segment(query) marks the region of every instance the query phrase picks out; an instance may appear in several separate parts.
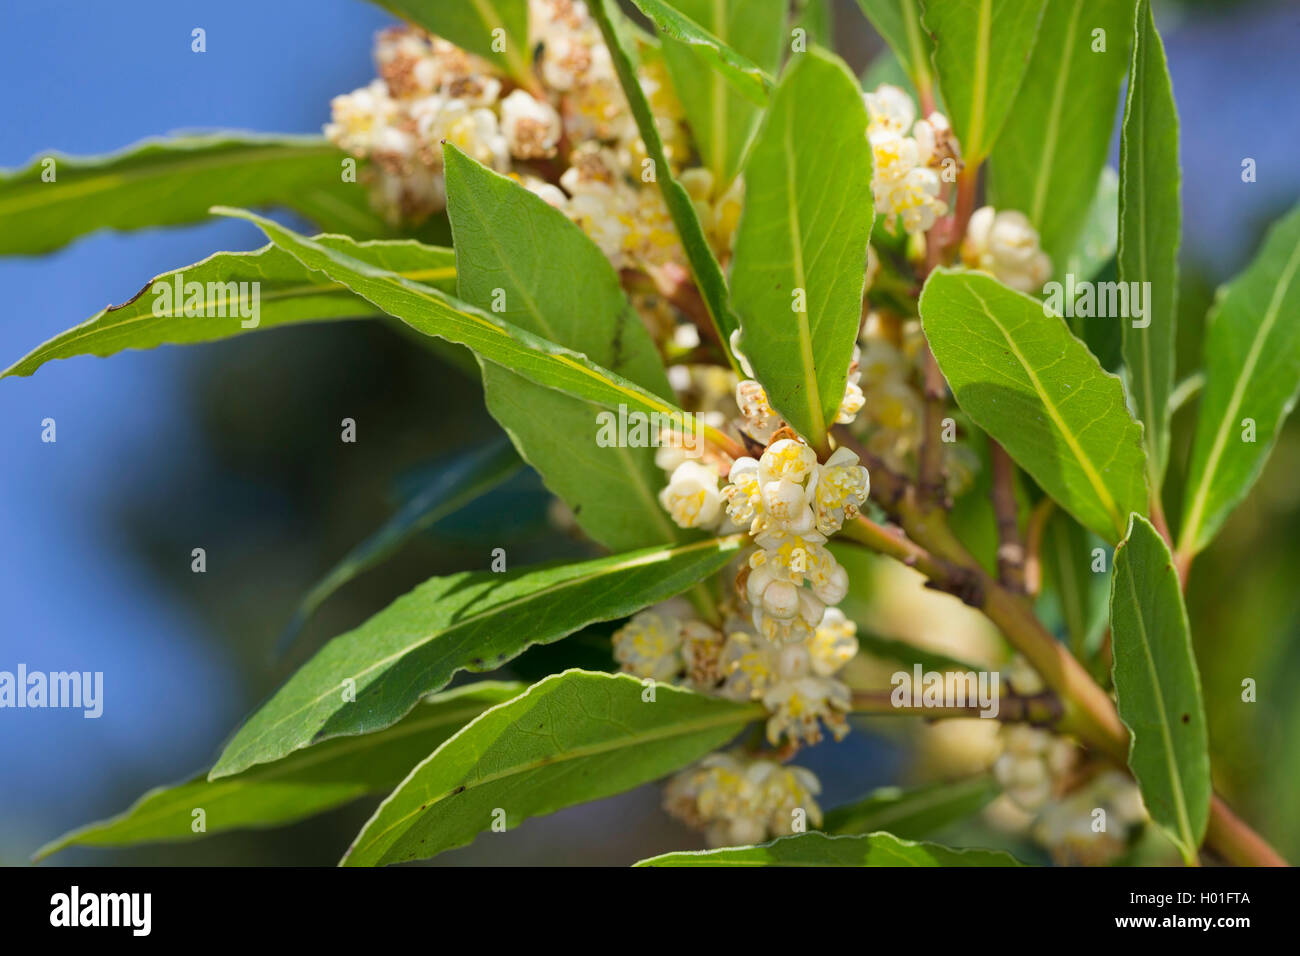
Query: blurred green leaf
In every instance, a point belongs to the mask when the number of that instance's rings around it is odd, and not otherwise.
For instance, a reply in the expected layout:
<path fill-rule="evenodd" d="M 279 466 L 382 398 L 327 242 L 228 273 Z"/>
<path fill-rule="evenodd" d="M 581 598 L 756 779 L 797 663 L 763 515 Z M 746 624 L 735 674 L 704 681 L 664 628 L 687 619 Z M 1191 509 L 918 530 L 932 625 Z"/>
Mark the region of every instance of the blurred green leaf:
<path fill-rule="evenodd" d="M 370 210 L 365 185 L 342 180 L 343 152 L 319 137 L 266 135 L 237 132 L 216 132 L 142 141 L 115 153 L 91 157 L 71 157 L 51 151 L 38 157 L 25 169 L 0 173 L 0 254 L 38 254 L 55 250 L 78 237 L 103 229 L 127 230 L 195 222 L 205 219 L 214 203 L 249 207 L 278 206 L 294 209 L 326 231 L 347 233 L 360 239 L 387 236 L 391 230 Z M 54 181 L 44 181 L 49 168 Z"/>
<path fill-rule="evenodd" d="M 375 566 L 394 553 L 405 541 L 499 485 L 521 468 L 522 461 L 509 442 L 502 438 L 445 460 L 382 526 L 348 552 L 305 596 L 281 640 L 283 644 L 292 639 L 321 604 L 338 589 L 364 571 Z"/>
<path fill-rule="evenodd" d="M 680 45 L 706 63 L 709 69 L 720 74 L 734 90 L 756 105 L 765 106 L 774 82 L 768 72 L 684 13 L 684 9 L 704 10 L 714 16 L 714 22 L 733 33 L 736 26 L 753 26 L 749 24 L 736 24 L 718 16 L 718 7 L 691 3 L 687 0 L 676 0 L 676 5 L 665 0 L 632 0 L 633 4 L 653 23 L 664 36 L 675 42 L 665 49 L 676 50 Z M 682 75 L 688 88 L 683 94 L 683 106 L 690 110 L 688 95 L 700 75 L 694 62 Z M 674 52 L 667 55 L 676 82 L 677 72 L 671 65 L 678 55 Z M 756 30 L 750 36 L 770 41 L 771 33 L 764 35 Z M 711 87 L 706 96 L 722 96 Z"/>
<path fill-rule="evenodd" d="M 531 67 L 531 49 L 529 45 L 529 15 L 528 0 L 371 0 L 376 4 L 469 52 L 480 57 L 526 85 L 534 82 Z"/>
<path fill-rule="evenodd" d="M 150 790 L 121 815 L 74 830 L 39 849 L 32 859 L 38 861 L 70 846 L 111 847 L 158 841 L 189 841 L 237 828 L 280 826 L 329 810 L 369 794 L 383 792 L 398 784 L 420 760 L 474 717 L 525 690 L 523 683 L 481 682 L 442 693 L 421 703 L 396 725 L 376 734 L 335 739 L 290 755 L 280 761 L 210 783 L 204 773 L 185 783 Z M 196 832 L 194 813 L 202 809 L 204 829 Z"/>
<path fill-rule="evenodd" d="M 82 355 L 106 357 L 128 349 L 149 349 L 165 344 L 189 344 L 212 341 L 288 324 L 332 319 L 383 316 L 383 311 L 344 287 L 307 268 L 287 252 L 270 245 L 250 253 L 215 253 L 201 262 L 159 275 L 124 305 L 106 307 L 86 321 L 50 339 L 3 372 L 0 376 L 29 376 L 48 361 Z M 423 245 L 412 240 L 380 240 L 360 243 L 343 236 L 317 236 L 312 241 L 374 266 L 449 292 L 455 285 L 455 258 L 451 250 Z M 193 301 L 189 293 L 176 294 L 176 281 L 202 284 L 202 303 Z M 154 292 L 155 282 L 169 286 L 166 299 Z M 198 314 L 186 315 L 184 305 L 192 301 Z M 243 327 L 256 318 L 257 326 Z M 242 316 L 239 309 L 249 312 L 249 319 Z"/>
<path fill-rule="evenodd" d="M 719 866 L 799 866 L 874 867 L 1021 866 L 1019 862 L 1005 852 L 980 849 L 953 849 L 935 844 L 904 840 L 885 832 L 862 835 L 831 836 L 814 831 L 784 837 L 762 845 L 665 854 L 640 861 L 636 866 L 708 867 Z"/>
<path fill-rule="evenodd" d="M 863 12 L 892 49 L 916 89 L 925 90 L 932 86 L 931 61 L 933 50 L 932 38 L 921 22 L 921 0 L 857 0 Z"/>
<path fill-rule="evenodd" d="M 825 814 L 824 831 L 831 835 L 866 834 L 884 830 L 902 839 L 918 839 L 977 813 L 1002 791 L 989 775 L 980 775 L 957 781 L 946 781 L 908 790 L 897 787 L 886 787 L 875 790 L 859 801 L 835 809 Z"/>
<path fill-rule="evenodd" d="M 1053 595 L 1057 601 L 1066 640 L 1074 656 L 1086 663 L 1095 651 L 1102 624 L 1106 618 L 1107 587 L 1105 574 L 1093 571 L 1093 550 L 1102 546 L 1102 541 L 1063 511 L 1055 511 L 1047 520 L 1043 535 L 1041 558 L 1044 582 L 1044 595 Z"/>
<path fill-rule="evenodd" d="M 1300 279 L 1300 209 L 1299 205 L 1271 227 L 1263 247 L 1251 264 L 1220 293 L 1211 311 L 1205 345 L 1207 382 L 1201 401 L 1187 484 L 1186 505 L 1179 546 L 1180 553 L 1195 554 L 1206 546 L 1259 477 L 1281 427 L 1300 394 Z"/>
<path fill-rule="evenodd" d="M 745 725 L 764 714 L 759 704 L 738 703 L 661 684 L 654 687 L 654 700 L 646 700 L 647 685 L 632 677 L 571 670 L 544 679 L 515 699 L 485 713 L 430 754 L 382 804 L 357 837 L 341 865 L 372 866 L 426 858 L 471 842 L 479 833 L 492 827 L 499 811 L 504 811 L 502 822 L 510 830 L 528 818 L 625 791 L 688 765 L 733 738 Z"/>
<path fill-rule="evenodd" d="M 774 408 L 813 446 L 821 445 L 842 401 L 861 316 L 867 246 L 873 221 L 871 150 L 865 146 L 866 110 L 857 80 L 835 55 L 817 49 L 795 56 L 781 80 L 746 167 L 746 199 L 735 243 L 731 284 L 743 331 L 742 347 Z"/>
<path fill-rule="evenodd" d="M 1115 171 L 1106 165 L 1101 171 L 1090 206 L 1084 216 L 1083 223 L 1076 240 L 1064 262 L 1054 262 L 1056 276 L 1061 277 L 1072 273 L 1076 280 L 1094 280 L 1115 256 L 1118 243 L 1119 195 L 1119 179 Z M 1075 334 L 1083 339 L 1076 327 Z"/>
<path fill-rule="evenodd" d="M 1059 268 L 1072 248 L 1092 202 L 1108 152 L 1133 23 L 1133 0 L 1048 0 L 1028 66 L 990 160 L 989 183 L 990 205 L 1023 211 L 1040 234 L 1041 244 Z"/>
<path fill-rule="evenodd" d="M 783 0 L 663 0 L 643 5 L 643 0 L 637 6 L 667 7 L 736 54 L 728 70 L 719 68 L 726 56 L 706 41 L 684 42 L 665 31 L 662 50 L 672 81 L 692 131 L 693 139 L 720 192 L 725 190 L 742 166 L 746 149 L 759 121 L 772 86 L 771 74 L 778 70 L 787 38 L 786 25 L 787 3 Z M 738 76 L 747 78 L 743 91 L 735 84 Z"/>
<path fill-rule="evenodd" d="M 657 348 L 620 287 L 618 275 L 598 247 L 570 219 L 522 186 L 490 171 L 449 145 L 445 151 L 448 209 L 454 232 L 460 298 L 546 340 L 584 354 L 594 362 L 669 400 L 673 396 Z M 598 406 L 532 382 L 505 368 L 482 362 L 487 408 L 552 491 L 567 503 L 584 531 L 613 551 L 683 538 L 684 534 L 673 522 L 655 497 L 665 480 L 652 447 L 603 446 L 597 442 Z"/>
<path fill-rule="evenodd" d="M 1110 609 L 1114 683 L 1120 717 L 1133 735 L 1128 763 L 1138 782 L 1147 811 L 1177 845 L 1185 860 L 1191 863 L 1204 836 L 1209 814 L 1211 787 L 1206 724 L 1200 682 L 1178 575 L 1169 548 L 1154 527 L 1139 515 L 1133 515 L 1126 540 L 1115 550 Z"/>
<path fill-rule="evenodd" d="M 968 166 L 978 165 L 993 148 L 1009 113 L 1026 70 L 1046 0 L 924 0 L 922 20 L 935 41 L 934 64 L 950 120 L 960 142 L 963 157 Z"/>
<path fill-rule="evenodd" d="M 1135 327 L 1131 317 L 1121 317 L 1123 355 L 1135 411 L 1143 424 L 1148 468 L 1148 481 L 1153 497 L 1159 497 L 1169 456 L 1170 430 L 1169 398 L 1174 381 L 1178 278 L 1177 260 L 1181 234 L 1179 131 L 1177 112 L 1163 48 L 1148 0 L 1140 0 L 1137 8 L 1134 45 L 1121 139 L 1118 271 L 1120 283 L 1144 283 L 1149 292 L 1144 327 Z"/>
<path fill-rule="evenodd" d="M 676 595 L 714 573 L 736 557 L 745 538 L 737 535 L 668 548 L 651 548 L 572 564 L 530 567 L 510 572 L 468 571 L 426 581 L 357 628 L 330 641 L 239 729 L 210 773 L 210 780 L 233 775 L 255 764 L 276 760 L 324 737 L 374 732 L 392 725 L 409 711 L 420 696 L 442 689 L 458 670 L 482 672 L 497 668 L 532 645 L 556 641 L 594 622 L 616 619 Z"/>
<path fill-rule="evenodd" d="M 1102 370 L 1097 360 L 1057 316 L 1046 314 L 1043 303 L 1006 287 L 987 275 L 940 269 L 930 275 L 919 302 L 926 337 L 960 407 L 1007 450 L 1014 460 L 1051 496 L 1082 523 L 1113 544 L 1125 534 L 1129 512 L 1146 512 L 1147 500 L 1141 429 L 1128 412 L 1120 380 Z"/>

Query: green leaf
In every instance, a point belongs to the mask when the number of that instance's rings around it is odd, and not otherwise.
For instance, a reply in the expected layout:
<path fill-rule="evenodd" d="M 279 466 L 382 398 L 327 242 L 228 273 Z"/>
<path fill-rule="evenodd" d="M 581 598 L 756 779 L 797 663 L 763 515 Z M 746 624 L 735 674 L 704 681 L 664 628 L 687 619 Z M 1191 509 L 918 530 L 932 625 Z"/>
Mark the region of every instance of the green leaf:
<path fill-rule="evenodd" d="M 721 267 L 704 232 L 691 197 L 673 176 L 651 108 L 638 80 L 635 67 L 609 11 L 618 12 L 611 0 L 593 0 L 587 7 L 600 28 L 649 158 L 653 161 L 657 182 L 684 249 L 692 276 L 708 311 L 722 348 L 735 368 L 736 362 L 728 344 L 731 334 L 740 326 L 729 304 L 727 286 Z"/>
<path fill-rule="evenodd" d="M 1047 521 L 1042 540 L 1042 564 L 1044 576 L 1044 595 L 1051 594 L 1056 600 L 1066 640 L 1074 656 L 1081 661 L 1088 661 L 1096 651 L 1096 646 L 1106 615 L 1106 583 L 1104 575 L 1093 571 L 1093 551 L 1103 543 L 1067 514 L 1056 510 Z"/>
<path fill-rule="evenodd" d="M 741 318 L 744 350 L 775 409 L 809 442 L 819 447 L 840 407 L 861 315 L 867 245 L 873 223 L 871 150 L 863 147 L 867 118 L 858 82 L 838 58 L 817 48 L 795 56 L 782 78 L 746 167 L 746 199 L 736 238 L 732 274 L 733 299 Z"/>
<path fill-rule="evenodd" d="M 452 458 L 446 462 L 377 530 L 349 551 L 304 597 L 282 639 L 282 643 L 292 639 L 321 604 L 338 589 L 364 571 L 375 566 L 397 551 L 405 541 L 499 485 L 521 468 L 523 462 L 508 441 L 499 439 Z"/>
<path fill-rule="evenodd" d="M 1000 787 L 987 775 L 980 775 L 957 781 L 937 783 L 910 790 L 894 787 L 884 787 L 873 791 L 860 801 L 837 808 L 826 814 L 823 830 L 832 835 L 865 834 L 887 829 L 890 834 L 905 839 L 917 839 L 974 815 L 1000 793 Z"/>
<path fill-rule="evenodd" d="M 587 355 L 593 361 L 660 396 L 673 396 L 658 351 L 621 289 L 618 276 L 598 247 L 567 217 L 517 183 L 491 172 L 449 145 L 445 152 L 448 205 L 458 263 L 458 296 L 464 301 L 493 312 L 510 324 Z M 588 535 L 615 551 L 683 538 L 655 496 L 666 480 L 649 443 L 636 447 L 597 442 L 598 407 L 530 381 L 505 368 L 482 363 L 487 408 L 551 490 L 567 503 Z"/>
<path fill-rule="evenodd" d="M 144 141 L 116 153 L 94 157 L 72 157 L 52 152 L 42 155 L 24 169 L 0 174 L 0 254 L 39 254 L 57 249 L 78 237 L 105 228 L 121 230 L 195 222 L 206 219 L 210 206 L 220 203 L 250 207 L 281 206 L 295 210 L 327 230 L 368 238 L 387 235 L 390 231 L 370 209 L 364 184 L 342 182 L 341 163 L 346 154 L 319 137 L 220 132 Z M 46 160 L 53 160 L 54 181 L 45 182 Z"/>
<path fill-rule="evenodd" d="M 535 84 L 531 68 L 532 55 L 529 45 L 529 21 L 528 0 L 371 0 L 376 4 L 469 52 L 475 54 L 527 86 Z"/>
<path fill-rule="evenodd" d="M 637 6 L 664 8 L 678 13 L 676 30 L 664 31 L 663 54 L 674 88 L 683 107 L 700 155 L 712 173 L 718 190 L 725 190 L 741 167 L 747 149 L 773 85 L 770 75 L 779 68 L 786 37 L 787 4 L 782 0 L 656 0 L 648 4 L 643 0 Z M 753 67 L 742 72 L 751 78 L 742 92 L 735 79 L 745 61 Z M 719 48 L 728 48 L 736 55 L 728 70 L 719 68 L 726 55 Z M 709 39 L 686 40 L 690 32 L 681 24 L 693 24 L 696 33 Z M 756 70 L 762 79 L 753 79 Z"/>
<path fill-rule="evenodd" d="M 861 9 L 895 54 L 917 90 L 929 90 L 932 86 L 931 61 L 933 50 L 933 39 L 921 23 L 921 0 L 857 0 Z"/>
<path fill-rule="evenodd" d="M 332 640 L 292 677 L 236 734 L 211 772 L 211 779 L 233 775 L 255 764 L 276 760 L 323 737 L 373 732 L 388 727 L 405 715 L 420 696 L 442 689 L 458 670 L 481 672 L 495 669 L 533 645 L 552 643 L 594 622 L 616 619 L 672 597 L 721 569 L 737 555 L 745 536 L 735 535 L 668 548 L 651 548 L 567 565 L 531 567 L 507 572 L 476 571 L 431 578 L 352 631 Z M 345 689 L 355 691 L 355 701 L 345 700 Z"/>
<path fill-rule="evenodd" d="M 1141 443 L 1141 428 L 1130 416 L 1119 379 L 1103 371 L 1096 358 L 1043 303 L 1006 287 L 987 275 L 940 269 L 930 275 L 919 302 L 925 335 L 960 407 L 1007 450 L 1014 460 L 1051 496 L 1082 523 L 1112 544 L 1124 536 L 1130 512 L 1145 513 L 1147 502 L 1144 454 Z"/>
<path fill-rule="evenodd" d="M 584 355 L 565 349 L 445 294 L 359 260 L 296 233 L 272 221 L 245 211 L 218 207 L 213 211 L 256 223 L 276 245 L 292 254 L 308 268 L 321 272 L 422 333 L 468 347 L 491 363 L 515 370 L 526 379 L 616 410 L 623 404 L 628 410 L 659 415 L 664 422 L 682 430 L 698 428 L 704 437 L 726 446 L 732 442 L 718 431 L 688 418 L 680 409 L 639 386 L 595 364 Z"/>
<path fill-rule="evenodd" d="M 1 373 L 0 377 L 30 375 L 48 361 L 86 355 L 106 357 L 128 349 L 149 349 L 165 344 L 195 344 L 294 323 L 385 315 L 378 307 L 301 265 L 292 255 L 271 245 L 252 252 L 215 254 L 195 264 L 164 273 L 149 282 L 126 304 L 106 307 L 86 321 L 50 339 Z M 412 240 L 381 240 L 359 243 L 342 236 L 317 236 L 312 241 L 396 274 L 448 291 L 455 287 L 455 264 L 453 251 L 424 245 Z M 203 284 L 200 314 L 185 315 L 184 305 L 192 299 L 183 286 L 191 282 Z M 169 291 L 154 290 L 155 283 L 164 283 Z M 182 295 L 176 295 L 176 280 L 182 283 Z"/>
<path fill-rule="evenodd" d="M 1041 244 L 1059 268 L 1073 247 L 1092 201 L 1107 157 L 1132 28 L 1133 0 L 1048 0 L 1028 67 L 990 161 L 989 187 L 990 203 L 1000 209 L 1022 210 L 1040 234 Z M 1104 31 L 1104 52 L 1098 49 L 1097 29 Z"/>
<path fill-rule="evenodd" d="M 1110 608 L 1114 683 L 1120 717 L 1132 733 L 1129 761 L 1150 817 L 1167 832 L 1187 861 L 1192 861 L 1206 831 L 1211 795 L 1207 732 L 1200 683 L 1179 579 L 1168 547 L 1153 526 L 1139 515 L 1133 515 L 1126 540 L 1115 550 Z"/>
<path fill-rule="evenodd" d="M 834 19 L 833 0 L 796 0 L 793 13 L 794 28 L 804 30 L 808 41 L 829 49 L 833 49 L 834 33 Z"/>
<path fill-rule="evenodd" d="M 964 160 L 971 168 L 983 160 L 994 146 L 1023 79 L 1046 0 L 925 0 L 922 18 L 935 43 L 934 64 L 954 131 L 958 136 Z"/>
<path fill-rule="evenodd" d="M 659 684 L 653 701 L 645 700 L 646 685 L 632 677 L 570 670 L 543 680 L 515 699 L 489 710 L 439 747 L 402 782 L 374 813 L 341 862 L 348 866 L 381 865 L 428 857 L 467 844 L 494 823 L 499 808 L 511 830 L 525 819 L 625 791 L 679 769 L 729 741 L 747 724 L 764 714 L 759 704 L 743 704 Z"/>
<path fill-rule="evenodd" d="M 753 23 L 736 21 L 736 17 L 727 18 L 717 4 L 693 4 L 688 0 L 675 0 L 676 5 L 660 0 L 632 0 L 633 4 L 653 23 L 663 35 L 675 42 L 665 49 L 685 48 L 687 53 L 696 54 L 709 70 L 719 73 L 733 89 L 754 104 L 764 106 L 774 83 L 768 72 L 677 8 L 705 11 L 713 17 L 713 21 L 733 35 L 741 28 L 747 40 L 763 36 Z M 683 104 L 689 112 L 693 105 L 704 116 L 704 111 L 726 100 L 721 93 L 716 93 L 718 99 L 710 104 L 692 104 L 683 90 Z M 690 61 L 690 66 L 683 76 L 693 87 L 703 71 L 695 61 Z M 712 98 L 716 92 L 711 82 L 705 94 Z M 669 53 L 668 58 L 671 71 L 677 54 Z M 777 13 L 768 20 L 769 24 L 776 22 L 781 13 Z M 774 60 L 779 64 L 779 51 Z M 678 74 L 673 70 L 674 83 Z M 733 3 L 738 8 L 745 5 Z M 771 39 L 770 31 L 765 38 Z"/>
<path fill-rule="evenodd" d="M 1193 555 L 1207 546 L 1235 506 L 1243 499 L 1263 469 L 1281 427 L 1300 394 L 1300 278 L 1300 209 L 1299 205 L 1271 228 L 1263 247 L 1249 267 L 1221 291 L 1210 314 L 1205 345 L 1207 380 L 1201 404 L 1189 470 L 1187 502 L 1180 538 L 1180 552 Z M 1251 441 L 1245 440 L 1249 423 Z"/>
<path fill-rule="evenodd" d="M 1115 255 L 1118 243 L 1119 195 L 1119 179 L 1114 170 L 1107 166 L 1102 169 L 1091 204 L 1084 216 L 1083 223 L 1075 243 L 1063 263 L 1055 263 L 1055 273 L 1059 277 L 1072 273 L 1077 280 L 1094 280 L 1105 269 Z M 1080 330 L 1077 326 L 1073 330 L 1081 339 Z M 1080 317 L 1075 318 L 1080 325 L 1084 320 Z"/>
<path fill-rule="evenodd" d="M 1138 3 L 1132 61 L 1121 140 L 1118 273 L 1121 283 L 1144 283 L 1149 292 L 1143 328 L 1126 318 L 1121 321 L 1124 360 L 1136 413 L 1145 426 L 1149 486 L 1154 497 L 1159 495 L 1169 455 L 1170 426 L 1169 397 L 1173 389 L 1176 342 L 1178 255 L 1181 231 L 1179 124 L 1163 47 L 1147 0 Z"/>
<path fill-rule="evenodd" d="M 753 846 L 670 853 L 640 861 L 636 866 L 706 867 L 719 866 L 757 867 L 768 866 L 814 867 L 821 866 L 852 867 L 870 867 L 1021 866 L 1019 862 L 1005 852 L 980 849 L 953 849 L 936 844 L 904 840 L 885 832 L 860 835 L 831 836 L 813 831 L 780 838 L 769 843 Z"/>
<path fill-rule="evenodd" d="M 183 784 L 152 789 L 120 815 L 79 828 L 41 847 L 32 859 L 36 862 L 70 846 L 112 847 L 159 841 L 181 842 L 240 828 L 280 826 L 329 810 L 367 795 L 385 792 L 400 782 L 417 762 L 485 709 L 520 694 L 526 685 L 510 682 L 481 682 L 445 692 L 421 703 L 403 720 L 381 733 L 333 740 L 293 754 L 278 762 L 210 783 L 204 773 Z M 193 811 L 202 808 L 206 830 L 195 833 Z"/>

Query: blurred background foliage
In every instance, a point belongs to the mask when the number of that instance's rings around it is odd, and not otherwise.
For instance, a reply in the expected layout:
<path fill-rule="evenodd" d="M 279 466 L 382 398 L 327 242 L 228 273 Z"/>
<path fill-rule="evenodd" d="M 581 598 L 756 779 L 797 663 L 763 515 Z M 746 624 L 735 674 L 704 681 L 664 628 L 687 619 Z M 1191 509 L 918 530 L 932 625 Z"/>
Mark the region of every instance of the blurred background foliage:
<path fill-rule="evenodd" d="M 104 670 L 106 713 L 97 722 L 63 711 L 0 714 L 0 862 L 20 865 L 37 846 L 73 826 L 117 812 L 150 786 L 183 779 L 212 759 L 226 733 L 314 650 L 431 575 L 488 566 L 492 548 L 505 547 L 511 566 L 582 553 L 586 546 L 554 529 L 545 492 L 531 473 L 518 476 L 349 584 L 322 606 L 286 658 L 275 657 L 274 644 L 307 589 L 394 510 L 405 478 L 496 433 L 475 381 L 380 322 L 351 322 L 285 329 L 206 346 L 56 363 L 30 379 L 0 383 L 4 557 L 0 559 L 0 668 Z M 386 18 L 357 0 L 174 5 L 163 0 L 139 0 L 126 15 L 86 0 L 55 0 L 6 13 L 0 73 L 10 94 L 0 165 L 17 166 L 45 147 L 90 154 L 185 126 L 314 132 L 328 115 L 328 98 L 369 81 L 371 37 Z M 1157 5 L 1182 116 L 1184 237 L 1180 377 L 1197 364 L 1205 311 L 1216 287 L 1249 260 L 1265 225 L 1300 195 L 1300 137 L 1291 100 L 1300 80 L 1300 7 L 1293 2 L 1199 2 Z M 1239 811 L 1293 860 L 1299 860 L 1300 684 L 1300 418 L 1292 418 L 1253 494 L 1194 568 L 1188 599 L 1209 715 L 1217 784 Z M 12 296 L 0 333 L 6 363 L 110 301 L 124 301 L 150 276 L 220 249 L 252 248 L 259 238 L 237 223 L 218 223 L 189 229 L 91 237 L 45 260 L 0 260 L 0 280 Z M 658 851 L 699 846 L 699 838 L 659 811 L 657 786 L 537 820 L 440 857 L 436 864 L 626 863 Z M 985 745 L 977 736 L 930 734 L 880 719 L 799 757 L 823 779 L 826 809 L 880 786 L 934 776 L 939 752 L 950 775 Z M 222 835 L 187 845 L 63 853 L 54 862 L 145 864 L 333 864 L 374 806 L 373 799 L 285 829 Z M 971 631 L 993 661 L 1002 654 L 996 638 L 946 596 L 923 595 L 911 574 L 861 556 L 847 611 L 885 636 L 918 638 L 940 653 L 953 633 Z M 523 655 L 508 674 L 530 680 L 566 666 L 609 667 L 608 625 Z M 852 0 L 834 0 L 832 21 L 837 50 L 862 72 L 882 47 Z M 1176 417 L 1174 477 L 1179 477 L 1194 424 L 1194 403 Z M 1008 842 L 977 821 L 944 835 L 956 842 Z M 58 420 L 58 445 L 39 444 L 39 421 L 48 414 Z M 189 30 L 206 27 L 210 53 L 190 55 Z M 1240 161 L 1249 155 L 1259 162 L 1259 182 L 1240 183 Z M 207 573 L 189 571 L 193 547 L 207 549 Z M 357 444 L 338 440 L 344 417 L 357 420 Z M 1256 704 L 1240 700 L 1247 676 L 1258 683 Z M 863 661 L 861 674 L 890 672 Z"/>

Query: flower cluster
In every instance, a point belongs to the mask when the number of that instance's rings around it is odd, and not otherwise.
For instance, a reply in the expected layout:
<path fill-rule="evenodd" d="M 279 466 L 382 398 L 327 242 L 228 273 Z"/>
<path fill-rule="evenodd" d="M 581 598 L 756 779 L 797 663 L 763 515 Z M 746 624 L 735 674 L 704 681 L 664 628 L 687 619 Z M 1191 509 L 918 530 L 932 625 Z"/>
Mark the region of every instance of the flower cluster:
<path fill-rule="evenodd" d="M 873 174 L 872 189 L 877 213 L 886 216 L 886 224 L 891 230 L 899 220 L 908 234 L 925 232 L 948 210 L 941 196 L 943 180 L 940 172 L 946 168 L 955 169 L 960 160 L 959 150 L 946 117 L 935 111 L 924 119 L 916 120 L 916 109 L 910 97 L 898 87 L 883 83 L 875 91 L 864 94 L 869 121 L 867 135 L 873 155 Z"/>
<path fill-rule="evenodd" d="M 760 843 L 771 838 L 802 831 L 808 822 L 817 827 L 823 818 L 814 797 L 820 792 L 820 785 L 812 773 L 802 768 L 782 765 L 770 760 L 752 758 L 740 753 L 716 753 L 674 777 L 666 787 L 664 804 L 669 813 L 695 828 L 703 830 L 711 847 Z"/>
<path fill-rule="evenodd" d="M 390 222 L 414 224 L 445 208 L 442 145 L 450 142 L 483 164 L 512 177 L 563 212 L 586 232 L 616 267 L 654 272 L 686 261 L 677 234 L 656 183 L 656 177 L 599 30 L 582 0 L 530 0 L 530 50 L 537 51 L 535 72 L 526 88 L 478 57 L 414 27 L 392 28 L 379 34 L 375 54 L 379 77 L 368 86 L 333 99 L 325 135 L 351 155 L 368 160 L 373 204 Z M 638 73 L 669 161 L 692 197 L 708 236 L 721 257 L 729 254 L 744 191 L 741 180 L 716 184 L 706 168 L 681 169 L 692 154 L 683 115 L 661 57 L 644 57 Z"/>
<path fill-rule="evenodd" d="M 1009 287 L 1025 293 L 1039 292 L 1052 275 L 1052 261 L 1040 247 L 1039 235 L 1024 214 L 1015 210 L 997 210 L 985 205 L 971 216 L 961 248 L 962 261 L 969 267 L 989 273 Z"/>

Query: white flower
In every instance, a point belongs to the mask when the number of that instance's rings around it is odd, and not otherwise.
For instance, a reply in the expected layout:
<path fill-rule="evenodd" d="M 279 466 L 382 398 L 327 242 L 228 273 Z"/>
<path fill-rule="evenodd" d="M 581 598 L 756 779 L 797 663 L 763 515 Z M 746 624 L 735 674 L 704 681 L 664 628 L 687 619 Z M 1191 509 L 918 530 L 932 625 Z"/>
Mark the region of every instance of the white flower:
<path fill-rule="evenodd" d="M 811 670 L 817 675 L 827 677 L 832 676 L 857 655 L 859 646 L 856 636 L 856 624 L 848 619 L 838 607 L 828 607 L 821 623 L 808 643 Z"/>
<path fill-rule="evenodd" d="M 838 741 L 849 732 L 845 716 L 851 708 L 851 694 L 843 684 L 831 678 L 807 675 L 778 681 L 763 694 L 762 701 L 771 714 L 767 724 L 767 740 L 775 746 L 784 737 L 793 742 L 799 741 L 812 745 L 821 741 L 823 724 Z"/>
<path fill-rule="evenodd" d="M 815 776 L 803 768 L 782 765 L 770 760 L 750 758 L 739 752 L 713 754 L 672 778 L 665 789 L 664 806 L 669 813 L 695 828 L 703 830 L 710 845 L 715 847 L 761 843 L 773 836 L 786 835 L 793 832 L 797 810 L 814 826 L 821 825 L 822 814 L 814 798 L 821 790 Z"/>
<path fill-rule="evenodd" d="M 962 259 L 970 267 L 987 272 L 1011 288 L 1028 293 L 1039 291 L 1052 274 L 1052 261 L 1040 248 L 1039 235 L 1023 214 L 1015 210 L 998 211 L 986 205 L 972 214 L 961 250 Z"/>
<path fill-rule="evenodd" d="M 622 666 L 623 670 L 639 678 L 663 681 L 671 680 L 681 671 L 683 663 L 680 651 L 682 640 L 682 623 L 674 616 L 666 612 L 644 611 L 636 615 L 613 635 L 614 657 Z"/>
<path fill-rule="evenodd" d="M 671 475 L 668 485 L 660 492 L 659 501 L 678 526 L 685 528 L 706 528 L 716 524 L 722 512 L 722 496 L 718 488 L 718 473 L 709 466 L 688 460 L 678 465 Z"/>
<path fill-rule="evenodd" d="M 550 104 L 539 100 L 522 90 L 516 89 L 501 102 L 501 128 L 512 156 L 519 159 L 538 159 L 555 155 L 556 147 L 562 133 L 560 116 Z"/>
<path fill-rule="evenodd" d="M 912 126 L 916 113 L 914 104 L 908 94 L 900 88 L 889 84 L 882 84 L 873 92 L 864 93 L 863 97 L 868 112 L 869 122 L 869 129 L 904 133 Z"/>
<path fill-rule="evenodd" d="M 347 94 L 334 97 L 331 101 L 331 122 L 324 126 L 324 135 L 342 149 L 357 156 L 365 156 L 370 152 L 375 136 L 390 125 L 399 114 L 399 105 L 389 94 L 386 84 L 379 79 L 366 86 Z"/>
<path fill-rule="evenodd" d="M 868 470 L 859 464 L 856 454 L 845 446 L 837 449 L 819 469 L 814 492 L 817 530 L 823 534 L 829 535 L 839 531 L 845 520 L 855 518 L 869 495 L 870 483 Z"/>

